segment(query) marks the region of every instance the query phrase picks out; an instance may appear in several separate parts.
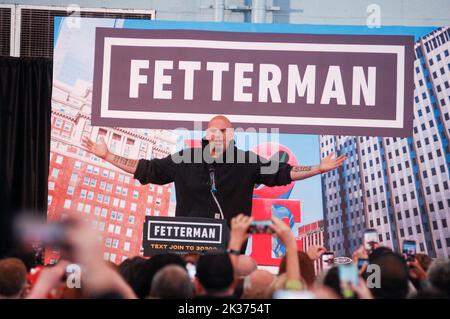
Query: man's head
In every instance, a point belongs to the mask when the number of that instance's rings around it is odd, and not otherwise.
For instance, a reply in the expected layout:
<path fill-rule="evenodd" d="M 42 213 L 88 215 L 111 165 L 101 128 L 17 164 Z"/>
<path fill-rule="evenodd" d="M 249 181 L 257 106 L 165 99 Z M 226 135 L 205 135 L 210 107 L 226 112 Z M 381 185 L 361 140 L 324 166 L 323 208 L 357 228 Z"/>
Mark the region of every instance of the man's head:
<path fill-rule="evenodd" d="M 372 263 L 378 265 L 380 268 L 380 287 L 371 288 L 371 291 L 375 298 L 380 299 L 403 299 L 407 297 L 409 286 L 407 265 L 404 259 L 399 254 L 392 252 L 386 252 L 373 259 Z"/>
<path fill-rule="evenodd" d="M 254 270 L 250 275 L 245 278 L 244 283 L 244 289 L 242 297 L 244 299 L 260 299 L 265 298 L 267 289 L 271 285 L 275 278 L 275 276 L 269 272 L 265 270 Z"/>
<path fill-rule="evenodd" d="M 224 296 L 233 294 L 234 274 L 234 269 L 228 254 L 224 253 L 209 253 L 201 256 L 197 264 L 196 281 L 196 289 L 198 295 L 204 294 L 212 296 Z"/>
<path fill-rule="evenodd" d="M 223 152 L 228 147 L 230 143 L 234 138 L 234 131 L 231 123 L 229 119 L 222 115 L 217 115 L 212 118 L 209 122 L 207 128 L 206 134 L 206 138 L 213 149 L 215 153 L 219 154 Z"/>
<path fill-rule="evenodd" d="M 137 256 L 132 258 L 127 259 L 121 263 L 118 270 L 121 275 L 126 282 L 132 287 L 136 287 L 140 279 L 138 275 L 139 275 L 141 269 L 147 260 L 139 256 Z"/>
<path fill-rule="evenodd" d="M 236 275 L 239 277 L 244 277 L 249 275 L 254 271 L 257 269 L 257 265 L 254 259 L 249 256 L 245 255 L 240 255 L 237 260 L 236 269 Z"/>
<path fill-rule="evenodd" d="M 428 279 L 432 286 L 450 296 L 450 260 L 438 259 L 433 261 L 430 266 L 427 273 Z"/>
<path fill-rule="evenodd" d="M 193 286 L 189 276 L 186 270 L 182 267 L 178 265 L 168 265 L 159 270 L 154 277 L 152 281 L 151 288 L 150 297 L 154 298 L 169 299 L 184 299 L 191 298 L 193 294 Z"/>
<path fill-rule="evenodd" d="M 150 292 L 152 281 L 156 273 L 165 266 L 173 264 L 185 268 L 185 263 L 183 259 L 179 255 L 170 253 L 156 255 L 145 261 L 144 264 L 139 267 L 138 273 L 134 281 L 131 285 L 132 288 L 138 297 L 138 298 L 142 299 L 148 297 Z"/>
<path fill-rule="evenodd" d="M 20 259 L 14 258 L 7 258 L 0 260 L 0 299 L 7 298 L 21 298 L 26 287 L 26 278 L 27 272 L 26 268 L 24 264 Z"/>

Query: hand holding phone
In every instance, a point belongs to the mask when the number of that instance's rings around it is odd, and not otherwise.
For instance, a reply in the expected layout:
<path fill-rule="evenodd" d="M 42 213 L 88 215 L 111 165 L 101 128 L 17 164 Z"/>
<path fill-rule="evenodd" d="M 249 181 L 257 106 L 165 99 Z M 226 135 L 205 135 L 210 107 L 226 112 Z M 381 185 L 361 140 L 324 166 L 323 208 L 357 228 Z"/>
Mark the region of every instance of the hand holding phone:
<path fill-rule="evenodd" d="M 273 234 L 273 230 L 269 227 L 272 223 L 272 221 L 270 220 L 255 220 L 251 222 L 247 232 L 251 234 Z"/>
<path fill-rule="evenodd" d="M 189 261 L 186 265 L 186 268 L 190 277 L 192 281 L 195 279 L 196 275 L 196 265 L 190 262 Z"/>
<path fill-rule="evenodd" d="M 412 261 L 415 259 L 416 253 L 416 242 L 413 240 L 404 240 L 403 243 L 402 250 L 402 254 L 404 257 L 406 261 Z"/>
<path fill-rule="evenodd" d="M 365 266 L 367 267 L 369 264 L 369 260 L 367 259 L 359 258 L 357 262 L 357 267 L 359 270 Z"/>
<path fill-rule="evenodd" d="M 334 252 L 326 252 L 321 255 L 322 266 L 323 270 L 327 270 L 333 267 L 334 265 L 334 260 L 335 256 Z"/>
<path fill-rule="evenodd" d="M 372 250 L 376 249 L 379 243 L 379 241 L 378 232 L 374 229 L 367 229 L 364 233 L 364 245 L 365 249 L 369 254 Z"/>

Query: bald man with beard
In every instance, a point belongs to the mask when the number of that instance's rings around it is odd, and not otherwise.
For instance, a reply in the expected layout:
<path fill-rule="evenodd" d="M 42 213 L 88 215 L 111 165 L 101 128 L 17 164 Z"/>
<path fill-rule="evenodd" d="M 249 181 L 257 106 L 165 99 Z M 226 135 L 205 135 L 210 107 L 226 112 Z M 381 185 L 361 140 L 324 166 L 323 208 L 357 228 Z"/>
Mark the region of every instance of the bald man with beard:
<path fill-rule="evenodd" d="M 315 166 L 292 166 L 286 163 L 278 163 L 259 157 L 255 153 L 238 149 L 234 143 L 234 130 L 231 122 L 225 116 L 219 115 L 212 118 L 209 122 L 206 137 L 202 142 L 202 148 L 189 148 L 163 158 L 150 160 L 142 159 L 130 159 L 111 153 L 102 137 L 97 144 L 86 138 L 83 141 L 83 146 L 90 152 L 131 174 L 143 184 L 151 183 L 161 185 L 174 182 L 176 193 L 176 216 L 215 218 L 225 218 L 229 226 L 232 218 L 241 213 L 251 216 L 253 191 L 255 185 L 262 184 L 269 186 L 275 186 L 286 185 L 294 181 L 311 177 L 337 168 L 346 160 L 346 156 L 332 158 L 332 153 Z"/>

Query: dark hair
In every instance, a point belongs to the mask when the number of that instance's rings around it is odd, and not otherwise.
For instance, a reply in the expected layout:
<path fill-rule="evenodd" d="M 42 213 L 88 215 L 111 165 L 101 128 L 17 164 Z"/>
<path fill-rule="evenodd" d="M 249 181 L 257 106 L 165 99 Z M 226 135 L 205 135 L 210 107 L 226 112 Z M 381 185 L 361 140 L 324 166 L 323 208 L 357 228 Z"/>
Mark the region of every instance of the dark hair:
<path fill-rule="evenodd" d="M 450 296 L 444 293 L 443 291 L 432 288 L 425 288 L 427 289 L 423 289 L 415 294 L 411 299 L 449 299 L 450 297 Z"/>
<path fill-rule="evenodd" d="M 185 263 L 183 259 L 178 255 L 170 253 L 164 254 L 158 254 L 147 260 L 144 263 L 140 268 L 137 275 L 136 282 L 131 286 L 138 298 L 142 299 L 147 297 L 150 293 L 151 284 L 154 276 L 157 272 L 165 266 L 172 264 L 178 265 L 185 268 Z"/>
<path fill-rule="evenodd" d="M 315 280 L 315 273 L 314 264 L 313 262 L 305 252 L 299 251 L 297 252 L 300 268 L 300 275 L 304 281 L 305 281 L 308 286 L 312 286 Z M 283 256 L 279 268 L 279 275 L 285 273 L 286 271 L 286 256 Z"/>
<path fill-rule="evenodd" d="M 197 265 L 197 271 L 196 276 L 203 287 L 207 292 L 215 292 L 224 291 L 229 288 L 232 284 L 234 279 L 234 271 L 233 266 L 229 257 L 227 253 L 207 253 L 199 258 Z"/>
<path fill-rule="evenodd" d="M 343 298 L 343 296 L 340 285 L 340 281 L 339 277 L 338 268 L 337 266 L 334 266 L 328 270 L 324 278 L 323 282 L 324 286 L 326 286 L 333 290 L 340 298 Z"/>
<path fill-rule="evenodd" d="M 244 278 L 237 278 L 236 283 L 236 284 L 233 295 L 236 299 L 241 299 L 242 295 L 243 295 L 244 287 Z"/>
<path fill-rule="evenodd" d="M 437 289 L 441 290 L 444 294 L 450 295 L 450 260 L 445 260 L 439 259 L 432 262 L 428 270 L 428 279 L 432 286 Z"/>
<path fill-rule="evenodd" d="M 380 268 L 380 287 L 371 288 L 371 291 L 374 297 L 380 299 L 405 299 L 408 293 L 408 282 L 409 274 L 406 262 L 399 254 L 391 252 L 386 252 L 374 258 L 372 263 L 378 265 Z"/>
<path fill-rule="evenodd" d="M 135 256 L 137 257 L 130 258 L 125 260 L 119 265 L 118 270 L 123 279 L 127 282 L 130 287 L 135 287 L 138 285 L 139 279 L 139 273 L 146 261 L 147 260 L 139 256 Z"/>
<path fill-rule="evenodd" d="M 370 264 L 374 263 L 374 260 L 379 257 L 383 255 L 393 253 L 392 249 L 382 246 L 373 250 L 368 257 L 369 261 L 369 265 Z"/>

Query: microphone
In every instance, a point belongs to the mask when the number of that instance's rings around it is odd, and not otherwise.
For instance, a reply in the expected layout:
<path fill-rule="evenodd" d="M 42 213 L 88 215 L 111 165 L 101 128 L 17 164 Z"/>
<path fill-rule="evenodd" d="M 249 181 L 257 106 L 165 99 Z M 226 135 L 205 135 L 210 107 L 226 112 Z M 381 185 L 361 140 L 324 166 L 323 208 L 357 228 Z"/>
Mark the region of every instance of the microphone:
<path fill-rule="evenodd" d="M 217 189 L 215 181 L 215 169 L 213 165 L 209 164 L 208 167 L 209 172 L 210 176 L 211 192 L 216 193 L 217 193 Z"/>

